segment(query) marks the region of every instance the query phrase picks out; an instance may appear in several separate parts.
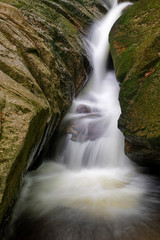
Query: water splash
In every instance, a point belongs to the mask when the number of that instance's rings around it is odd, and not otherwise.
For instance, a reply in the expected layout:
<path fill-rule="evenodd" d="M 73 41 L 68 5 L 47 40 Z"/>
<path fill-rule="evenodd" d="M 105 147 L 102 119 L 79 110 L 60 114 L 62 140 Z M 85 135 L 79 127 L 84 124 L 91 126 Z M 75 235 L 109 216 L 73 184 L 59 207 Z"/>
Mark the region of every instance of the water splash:
<path fill-rule="evenodd" d="M 143 209 L 139 203 L 139 199 L 143 196 L 144 192 L 145 181 L 131 169 L 120 169 L 122 168 L 105 169 L 95 168 L 91 170 L 85 168 L 78 171 L 73 171 L 62 165 L 48 162 L 44 164 L 35 174 L 32 174 L 32 179 L 28 175 L 28 186 L 23 193 L 23 199 L 20 211 L 26 210 L 27 207 L 30 212 L 30 208 L 34 207 L 32 210 L 32 214 L 44 215 L 48 213 L 58 206 L 71 208 L 85 214 L 95 217 L 102 217 L 107 220 L 116 218 L 122 215 L 126 216 L 131 215 L 133 216 L 141 214 Z M 27 206 L 23 205 L 24 197 L 27 203 Z"/>

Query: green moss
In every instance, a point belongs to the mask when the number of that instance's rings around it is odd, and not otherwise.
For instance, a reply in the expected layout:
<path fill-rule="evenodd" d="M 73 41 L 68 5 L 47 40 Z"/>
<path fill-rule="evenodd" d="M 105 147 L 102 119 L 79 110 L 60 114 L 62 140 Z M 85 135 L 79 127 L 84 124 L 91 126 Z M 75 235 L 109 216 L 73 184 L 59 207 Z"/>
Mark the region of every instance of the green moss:
<path fill-rule="evenodd" d="M 146 61 L 150 61 L 149 59 L 153 58 L 156 50 L 153 52 L 150 51 L 150 46 L 157 46 L 156 41 L 154 45 L 153 40 L 154 42 L 157 34 L 158 38 L 159 26 L 159 11 L 160 7 L 157 8 L 157 0 L 153 3 L 146 1 L 143 6 L 143 1 L 138 2 L 128 9 L 126 13 L 125 13 L 118 19 L 117 24 L 114 25 L 111 31 L 110 35 L 111 51 L 118 80 L 123 81 L 126 75 L 130 70 L 135 62 L 139 60 L 139 65 L 140 66 L 136 65 L 137 71 L 140 71 L 137 69 L 142 68 L 142 63 L 145 67 Z M 151 57 L 146 55 L 149 53 Z M 146 57 L 143 57 L 145 53 Z"/>
<path fill-rule="evenodd" d="M 125 112 L 126 111 L 128 106 L 131 103 L 129 102 L 134 100 L 133 99 L 137 92 L 139 85 L 138 77 L 136 73 L 134 74 L 130 77 L 129 76 L 129 81 L 124 81 L 122 87 L 121 85 L 121 90 L 119 96 L 120 103 L 122 107 L 122 112 Z"/>
<path fill-rule="evenodd" d="M 152 1 L 148 0 L 141 0 L 130 7 L 118 20 L 113 27 L 110 34 L 110 38 L 111 52 L 113 59 L 117 77 L 122 83 L 119 97 L 122 110 L 122 114 L 119 121 L 119 126 L 129 140 L 134 142 L 134 144 L 144 144 L 152 149 L 158 149 L 160 146 L 160 117 L 160 94 L 159 96 L 160 88 L 160 48 L 159 50 L 160 42 L 160 17 L 159 19 L 160 7 L 159 0 Z"/>

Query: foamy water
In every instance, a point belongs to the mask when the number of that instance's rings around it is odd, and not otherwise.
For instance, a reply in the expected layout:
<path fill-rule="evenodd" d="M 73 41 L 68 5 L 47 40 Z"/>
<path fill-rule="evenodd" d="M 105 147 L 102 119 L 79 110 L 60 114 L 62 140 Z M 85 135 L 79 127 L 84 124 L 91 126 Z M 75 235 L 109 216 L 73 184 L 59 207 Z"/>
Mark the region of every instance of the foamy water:
<path fill-rule="evenodd" d="M 111 218 L 113 219 L 119 217 L 122 213 L 124 216 L 133 215 L 141 215 L 144 209 L 139 202 L 145 192 L 145 184 L 144 179 L 134 172 L 128 169 L 121 170 L 120 168 L 107 169 L 93 168 L 92 170 L 88 169 L 83 169 L 79 171 L 73 171 L 60 164 L 52 163 L 49 162 L 44 164 L 34 175 L 28 176 L 26 189 L 23 194 L 23 199 L 20 211 L 26 210 L 29 211 L 32 209 L 32 213 L 35 215 L 39 214 L 40 216 L 48 213 L 57 206 L 61 207 L 72 208 L 79 211 L 84 214 L 89 214 L 93 217 L 102 217 L 107 220 Z M 27 206 L 23 204 L 25 199 Z"/>

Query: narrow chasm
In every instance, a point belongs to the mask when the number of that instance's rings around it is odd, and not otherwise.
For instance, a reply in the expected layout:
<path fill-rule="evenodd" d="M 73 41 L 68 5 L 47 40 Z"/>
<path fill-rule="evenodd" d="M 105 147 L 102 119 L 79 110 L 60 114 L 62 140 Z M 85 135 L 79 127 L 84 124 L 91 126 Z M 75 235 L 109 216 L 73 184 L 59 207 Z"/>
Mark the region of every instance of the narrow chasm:
<path fill-rule="evenodd" d="M 28 173 L 25 179 L 25 183 L 18 201 L 15 207 L 10 225 L 9 225 L 5 240 L 77 240 L 133 240 L 137 239 L 142 240 L 160 240 L 160 235 L 159 222 L 160 218 L 159 214 L 160 208 L 160 192 L 159 181 L 155 177 L 146 174 L 144 170 L 131 162 L 124 152 L 124 138 L 122 133 L 117 127 L 118 119 L 121 113 L 118 99 L 119 93 L 119 86 L 114 71 L 109 49 L 108 37 L 111 27 L 118 18 L 125 7 L 128 6 L 128 2 L 118 4 L 114 1 L 106 1 L 111 6 L 108 12 L 101 20 L 97 20 L 92 26 L 89 32 L 87 39 L 85 38 L 86 51 L 90 57 L 90 63 L 93 70 L 86 85 L 78 96 L 74 99 L 71 107 L 61 123 L 59 135 L 57 144 L 54 142 L 44 157 L 42 165 L 36 170 Z"/>

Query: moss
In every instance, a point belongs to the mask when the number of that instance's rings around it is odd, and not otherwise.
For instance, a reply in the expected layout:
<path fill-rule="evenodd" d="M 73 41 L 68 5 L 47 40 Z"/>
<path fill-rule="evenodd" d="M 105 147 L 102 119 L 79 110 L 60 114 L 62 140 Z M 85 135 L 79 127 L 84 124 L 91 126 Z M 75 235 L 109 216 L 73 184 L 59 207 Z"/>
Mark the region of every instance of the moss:
<path fill-rule="evenodd" d="M 159 138 L 160 140 L 160 98 L 159 94 L 160 90 L 160 43 L 160 20 L 159 15 L 160 9 L 159 0 L 149 1 L 151 0 L 141 0 L 133 5 L 117 20 L 110 33 L 110 38 L 111 52 L 118 80 L 122 83 L 119 97 L 122 110 L 122 113 L 119 120 L 119 126 L 128 140 L 136 145 L 141 144 L 150 150 L 147 151 L 159 151 L 160 143 Z M 142 152 L 142 156 L 144 152 L 144 148 Z M 156 157 L 160 155 L 156 153 Z"/>
<path fill-rule="evenodd" d="M 127 98 L 131 97 L 127 95 L 126 100 L 127 109 L 124 108 L 124 113 L 123 111 L 121 118 L 126 119 L 124 124 L 123 122 L 123 127 L 125 126 L 124 134 L 127 136 L 137 136 L 142 137 L 144 142 L 148 142 L 151 148 L 158 149 L 160 146 L 159 135 L 160 137 L 160 98 L 159 94 L 160 86 L 160 62 L 154 67 L 154 71 L 150 71 L 148 75 L 142 79 L 140 86 L 139 84 L 138 91 L 132 97 L 132 102 L 127 102 Z M 131 84 L 128 89 L 126 85 L 126 92 L 128 93 L 129 88 L 133 89 Z M 122 87 L 122 92 L 120 95 L 124 93 L 124 89 Z M 124 106 L 123 101 L 120 103 Z M 124 96 L 121 97 L 124 101 Z M 125 87 L 125 81 L 124 84 Z"/>
<path fill-rule="evenodd" d="M 157 7 L 157 0 L 154 3 L 154 4 L 146 0 L 144 5 L 143 1 L 138 2 L 128 9 L 126 13 L 124 13 L 113 27 L 110 34 L 111 51 L 118 80 L 123 81 L 126 75 L 130 70 L 136 61 L 140 60 L 139 61 L 140 66 L 138 68 L 141 68 L 141 64 L 146 65 L 145 61 L 152 58 L 146 57 L 148 58 L 144 57 L 142 62 L 141 55 L 148 54 L 148 53 L 153 56 L 153 54 L 149 49 L 151 45 L 154 46 L 153 42 L 158 34 L 157 29 L 159 33 L 159 24 L 158 26 L 159 18 L 159 12 L 160 6 Z M 125 36 L 127 31 L 127 37 Z"/>
<path fill-rule="evenodd" d="M 121 3 L 127 1 L 125 0 L 118 0 L 118 3 Z M 129 1 L 134 3 L 140 0 L 131 0 Z"/>
<path fill-rule="evenodd" d="M 122 87 L 121 85 L 121 90 L 119 96 L 120 103 L 122 108 L 122 112 L 125 112 L 127 109 L 128 105 L 132 103 L 133 99 L 137 92 L 139 85 L 138 77 L 136 73 L 134 74 L 130 77 L 128 78 L 131 80 L 127 81 L 124 81 Z"/>

